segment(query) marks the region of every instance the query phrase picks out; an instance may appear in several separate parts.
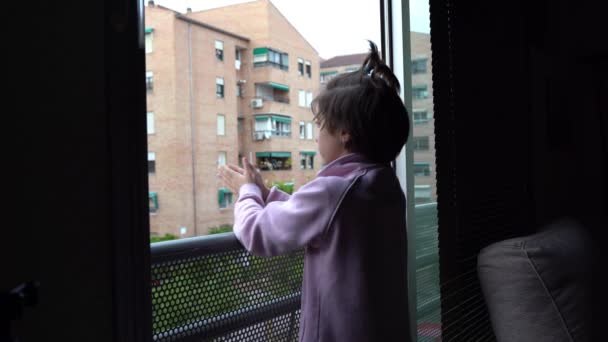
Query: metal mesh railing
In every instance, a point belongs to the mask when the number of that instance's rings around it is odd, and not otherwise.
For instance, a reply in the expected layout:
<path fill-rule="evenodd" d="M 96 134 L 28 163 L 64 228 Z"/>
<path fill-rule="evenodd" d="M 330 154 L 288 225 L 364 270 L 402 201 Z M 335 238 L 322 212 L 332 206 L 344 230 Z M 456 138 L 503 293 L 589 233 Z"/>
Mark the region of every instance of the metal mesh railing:
<path fill-rule="evenodd" d="M 153 335 L 155 341 L 298 341 L 300 299 L 303 263 L 303 251 L 272 258 L 255 257 L 246 252 L 232 233 L 221 234 L 152 244 L 152 269 Z"/>
<path fill-rule="evenodd" d="M 232 232 L 186 239 L 155 243 L 151 245 L 152 263 L 153 337 L 157 342 L 174 341 L 298 341 L 301 287 L 303 266 L 303 251 L 287 255 L 270 258 L 255 257 L 246 252 Z M 416 205 L 416 226 L 415 230 L 417 294 L 418 300 L 418 340 L 437 340 L 441 335 L 441 320 L 438 260 L 436 203 Z"/>

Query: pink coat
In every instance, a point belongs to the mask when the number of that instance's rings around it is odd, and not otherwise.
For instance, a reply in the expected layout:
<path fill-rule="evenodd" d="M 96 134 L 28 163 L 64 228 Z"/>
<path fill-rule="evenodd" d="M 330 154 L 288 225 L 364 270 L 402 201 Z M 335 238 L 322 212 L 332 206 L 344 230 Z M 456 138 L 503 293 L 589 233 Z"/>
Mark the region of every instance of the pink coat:
<path fill-rule="evenodd" d="M 318 173 L 317 178 L 302 187 L 291 196 L 273 187 L 265 203 L 259 188 L 253 184 L 246 184 L 241 187 L 235 209 L 235 235 L 250 253 L 261 256 L 274 256 L 305 248 L 304 272 L 301 304 L 300 341 L 404 341 L 409 341 L 406 256 L 407 256 L 405 197 L 393 170 L 387 165 L 371 163 L 359 154 L 348 154 L 328 164 Z"/>

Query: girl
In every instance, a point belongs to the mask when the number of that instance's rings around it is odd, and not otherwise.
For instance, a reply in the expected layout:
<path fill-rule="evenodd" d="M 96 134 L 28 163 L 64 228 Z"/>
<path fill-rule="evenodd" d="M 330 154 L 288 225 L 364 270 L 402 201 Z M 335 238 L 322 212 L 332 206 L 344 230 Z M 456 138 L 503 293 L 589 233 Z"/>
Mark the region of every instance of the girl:
<path fill-rule="evenodd" d="M 370 42 L 370 52 L 359 71 L 339 75 L 331 80 L 324 91 L 312 103 L 314 118 L 319 130 L 317 142 L 320 155 L 326 164 L 314 180 L 303 186 L 291 196 L 274 187 L 270 190 L 265 187 L 259 172 L 243 157 L 243 169 L 233 165 L 221 167 L 219 173 L 226 185 L 239 193 L 235 208 L 234 233 L 248 251 L 254 255 L 274 256 L 305 248 L 305 256 L 300 329 L 300 341 L 409 341 L 407 288 L 405 198 L 390 162 L 395 159 L 407 140 L 409 129 L 408 114 L 399 96 L 399 82 L 389 68 L 381 61 L 375 44 Z"/>

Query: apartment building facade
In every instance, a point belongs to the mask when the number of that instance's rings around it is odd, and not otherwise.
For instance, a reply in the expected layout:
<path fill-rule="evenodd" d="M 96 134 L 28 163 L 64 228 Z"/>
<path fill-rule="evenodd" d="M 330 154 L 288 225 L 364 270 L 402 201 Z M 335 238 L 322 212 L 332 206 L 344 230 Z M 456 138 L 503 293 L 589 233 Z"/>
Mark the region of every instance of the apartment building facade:
<path fill-rule="evenodd" d="M 321 164 L 314 140 L 316 134 L 309 105 L 319 88 L 319 55 L 268 0 L 252 2 L 199 12 L 179 13 L 150 2 L 145 10 L 146 42 L 146 85 L 148 89 L 148 122 L 150 209 L 151 234 L 169 233 L 182 237 L 208 234 L 209 228 L 233 223 L 233 202 L 237 198 L 216 178 L 217 166 L 228 163 L 238 164 L 241 157 L 246 157 L 260 169 L 267 185 L 277 182 L 292 184 L 296 189 L 314 177 Z"/>
<path fill-rule="evenodd" d="M 411 42 L 411 53 L 412 97 L 413 109 L 411 114 L 413 125 L 413 134 L 407 142 L 413 145 L 414 155 L 415 199 L 417 204 L 436 201 L 435 160 L 433 105 L 430 39 L 430 35 L 426 33 L 411 32 L 410 36 Z M 321 63 L 320 78 L 321 88 L 334 77 L 342 73 L 354 71 L 359 69 L 367 53 L 336 56 Z"/>

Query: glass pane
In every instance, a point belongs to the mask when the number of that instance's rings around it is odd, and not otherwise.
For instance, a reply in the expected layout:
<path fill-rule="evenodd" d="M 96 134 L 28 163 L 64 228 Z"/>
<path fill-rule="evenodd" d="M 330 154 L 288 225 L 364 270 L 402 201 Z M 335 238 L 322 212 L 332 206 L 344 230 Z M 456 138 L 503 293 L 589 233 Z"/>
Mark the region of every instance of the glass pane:
<path fill-rule="evenodd" d="M 441 341 L 441 310 L 438 243 L 438 232 L 434 133 L 431 56 L 429 14 L 428 0 L 410 0 L 410 20 L 411 64 L 410 68 L 412 76 L 412 107 L 413 135 L 410 141 L 413 146 L 414 171 L 415 183 L 414 191 L 415 199 L 415 227 L 411 236 L 414 240 L 416 259 L 416 265 L 417 335 L 418 341 Z"/>
<path fill-rule="evenodd" d="M 302 163 L 299 159 L 303 151 L 317 151 L 312 113 L 309 105 L 321 88 L 320 74 L 329 70 L 331 75 L 360 66 L 361 58 L 344 65 L 324 67 L 323 62 L 361 54 L 368 50 L 367 39 L 371 39 L 380 45 L 380 7 L 376 1 L 353 2 L 345 0 L 328 1 L 312 0 L 305 3 L 283 0 L 261 1 L 227 0 L 191 1 L 173 0 L 146 1 L 145 11 L 146 47 L 147 95 L 148 125 L 148 146 L 158 157 L 150 167 L 149 187 L 161 203 L 150 220 L 151 234 L 158 237 L 186 238 L 218 232 L 217 227 L 232 227 L 233 221 L 232 207 L 238 196 L 229 193 L 215 176 L 218 164 L 239 164 L 239 157 L 246 157 L 255 165 L 261 165 L 265 184 L 292 184 L 295 191 L 314 177 L 324 164 L 316 155 L 305 155 Z M 256 157 L 257 153 L 267 153 L 282 153 Z M 344 13 L 346 8 L 349 15 L 336 17 L 336 13 Z"/>

